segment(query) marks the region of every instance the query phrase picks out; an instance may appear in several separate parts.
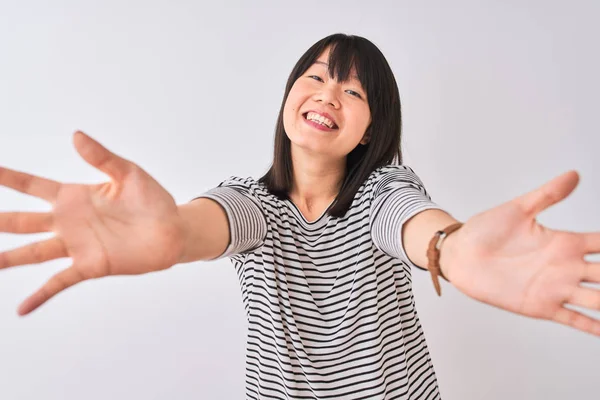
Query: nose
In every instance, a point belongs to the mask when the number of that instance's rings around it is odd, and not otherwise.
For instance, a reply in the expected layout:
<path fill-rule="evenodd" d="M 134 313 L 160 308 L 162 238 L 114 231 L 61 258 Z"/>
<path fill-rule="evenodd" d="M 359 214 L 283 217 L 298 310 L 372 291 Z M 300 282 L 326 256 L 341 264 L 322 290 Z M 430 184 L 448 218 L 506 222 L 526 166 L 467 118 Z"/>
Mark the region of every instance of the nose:
<path fill-rule="evenodd" d="M 339 100 L 337 96 L 337 90 L 334 86 L 336 85 L 322 85 L 321 90 L 315 94 L 314 100 L 323 104 L 327 105 L 331 105 L 334 109 L 338 109 L 340 105 Z"/>

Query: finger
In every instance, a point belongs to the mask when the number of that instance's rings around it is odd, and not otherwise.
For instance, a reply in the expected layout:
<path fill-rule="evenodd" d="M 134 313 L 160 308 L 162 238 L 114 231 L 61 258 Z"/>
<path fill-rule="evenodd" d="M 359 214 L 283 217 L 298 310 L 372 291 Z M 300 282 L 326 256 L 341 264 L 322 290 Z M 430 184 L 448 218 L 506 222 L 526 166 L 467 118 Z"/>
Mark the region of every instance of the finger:
<path fill-rule="evenodd" d="M 588 333 L 595 335 L 600 336 L 600 321 L 594 319 L 576 311 L 567 308 L 563 306 L 556 314 L 553 319 L 554 321 Z"/>
<path fill-rule="evenodd" d="M 21 265 L 35 264 L 59 258 L 68 257 L 67 249 L 64 246 L 63 241 L 55 237 L 50 239 L 30 244 L 4 252 L 0 253 L 0 269 Z"/>
<path fill-rule="evenodd" d="M 584 254 L 594 253 L 600 253 L 600 232 L 591 232 L 587 233 L 581 233 L 583 240 Z"/>
<path fill-rule="evenodd" d="M 117 182 L 123 181 L 134 165 L 130 162 L 120 157 L 109 150 L 91 137 L 80 131 L 76 131 L 73 138 L 73 142 L 78 152 L 85 161 L 89 164 L 105 173 Z"/>
<path fill-rule="evenodd" d="M 594 310 L 600 311 L 600 291 L 592 288 L 584 287 L 579 286 L 575 289 L 570 297 L 567 302 L 570 304 Z"/>
<path fill-rule="evenodd" d="M 586 262 L 584 271 L 582 281 L 592 283 L 600 283 L 600 264 L 596 262 Z"/>
<path fill-rule="evenodd" d="M 573 170 L 562 174 L 554 178 L 540 187 L 528 193 L 517 198 L 516 200 L 528 215 L 535 216 L 544 210 L 566 198 L 575 188 L 579 181 L 579 176 L 577 172 Z"/>
<path fill-rule="evenodd" d="M 44 285 L 36 292 L 21 303 L 18 309 L 18 314 L 21 316 L 25 315 L 33 311 L 58 293 L 84 280 L 80 273 L 72 266 L 71 267 L 56 274 Z"/>
<path fill-rule="evenodd" d="M 20 192 L 41 198 L 49 202 L 53 203 L 56 198 L 61 185 L 60 183 L 53 180 L 36 176 L 26 173 L 2 167 L 0 167 L 0 185 L 16 190 Z"/>
<path fill-rule="evenodd" d="M 0 214 L 0 232 L 17 233 L 35 233 L 48 232 L 52 231 L 53 223 L 53 217 L 51 213 L 45 212 L 5 212 Z"/>

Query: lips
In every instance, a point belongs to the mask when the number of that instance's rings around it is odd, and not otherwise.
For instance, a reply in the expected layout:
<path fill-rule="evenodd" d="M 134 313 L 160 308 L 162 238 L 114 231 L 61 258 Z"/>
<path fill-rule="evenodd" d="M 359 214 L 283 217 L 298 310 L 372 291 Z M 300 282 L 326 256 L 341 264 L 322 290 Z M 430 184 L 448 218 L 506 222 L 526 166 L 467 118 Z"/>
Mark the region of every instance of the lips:
<path fill-rule="evenodd" d="M 333 128 L 331 129 L 338 129 L 338 126 L 336 121 L 331 115 L 326 112 L 317 110 L 308 110 L 302 114 L 305 119 L 306 119 L 308 113 L 312 112 L 320 115 L 332 121 L 333 123 Z"/>

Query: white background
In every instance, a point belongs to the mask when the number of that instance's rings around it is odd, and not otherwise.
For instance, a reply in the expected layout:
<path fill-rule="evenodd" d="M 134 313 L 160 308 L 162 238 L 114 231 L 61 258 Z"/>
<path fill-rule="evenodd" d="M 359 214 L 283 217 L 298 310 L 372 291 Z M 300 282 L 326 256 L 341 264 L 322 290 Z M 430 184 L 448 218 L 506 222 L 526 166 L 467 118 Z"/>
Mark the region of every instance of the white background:
<path fill-rule="evenodd" d="M 598 49 L 600 4 L 596 1 L 306 1 L 300 2 L 96 1 L 1 1 L 0 6 L 0 165 L 68 182 L 98 183 L 107 178 L 80 159 L 72 145 L 72 133 L 80 128 L 110 149 L 144 167 L 183 204 L 231 175 L 259 177 L 270 165 L 275 122 L 287 77 L 298 58 L 312 43 L 334 32 L 357 34 L 370 39 L 384 52 L 396 75 L 403 105 L 405 162 L 414 168 L 436 201 L 461 220 L 534 189 L 563 172 L 576 168 L 582 181 L 570 198 L 539 215 L 540 223 L 556 229 L 591 231 L 600 229 L 600 176 L 598 115 L 600 86 Z M 76 285 L 25 318 L 16 317 L 16 306 L 70 260 L 65 259 L 0 271 L 0 400 L 191 399 L 243 399 L 246 325 L 237 278 L 228 260 L 180 265 L 164 272 L 134 277 L 112 277 Z M 550 322 L 527 319 L 475 302 L 445 283 L 443 298 L 436 298 L 428 273 L 414 271 L 416 299 L 444 399 L 552 399 L 599 398 L 599 339 Z M 0 187 L 0 211 L 50 210 L 48 203 Z M 50 236 L 0 234 L 0 252 Z"/>

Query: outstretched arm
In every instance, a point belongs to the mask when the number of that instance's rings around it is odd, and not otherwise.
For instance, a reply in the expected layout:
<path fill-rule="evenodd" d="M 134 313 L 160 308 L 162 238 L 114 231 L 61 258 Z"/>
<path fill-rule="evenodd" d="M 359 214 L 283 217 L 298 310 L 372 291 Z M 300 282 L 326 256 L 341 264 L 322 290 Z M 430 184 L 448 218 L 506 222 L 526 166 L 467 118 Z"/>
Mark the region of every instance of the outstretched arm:
<path fill-rule="evenodd" d="M 427 251 L 430 241 L 436 232 L 445 228 L 455 223 L 460 222 L 446 212 L 440 209 L 427 209 L 413 216 L 403 224 L 402 231 L 402 242 L 407 255 L 410 261 L 417 266 L 427 270 L 428 264 Z M 454 236 L 452 233 L 444 240 L 440 257 L 440 265 L 444 274 L 446 272 L 444 268 L 447 263 L 446 259 L 453 250 L 452 247 Z"/>
<path fill-rule="evenodd" d="M 113 275 L 132 275 L 165 270 L 178 263 L 213 258 L 224 252 L 230 237 L 227 220 L 219 205 L 209 199 L 199 199 L 187 205 L 177 206 L 172 196 L 151 176 L 138 165 L 115 154 L 79 130 L 72 138 L 77 151 L 87 163 L 109 176 L 110 180 L 100 184 L 80 184 L 64 183 L 18 171 L 0 167 L 0 185 L 45 200 L 53 206 L 50 212 L 0 212 L 0 232 L 23 234 L 54 232 L 54 237 L 0 252 L 0 270 L 21 265 L 36 264 L 60 258 L 71 258 L 71 265 L 53 276 L 21 304 L 18 311 L 20 315 L 28 314 L 57 294 L 83 281 Z"/>
<path fill-rule="evenodd" d="M 178 206 L 179 213 L 185 223 L 186 238 L 186 242 L 178 262 L 183 263 L 204 260 L 211 260 L 220 256 L 226 249 L 230 241 L 230 233 L 226 214 L 222 207 L 212 199 L 204 198 L 199 198 L 187 203 Z"/>
<path fill-rule="evenodd" d="M 583 233 L 553 230 L 538 223 L 536 218 L 539 213 L 566 198 L 578 185 L 579 175 L 574 171 L 570 171 L 553 179 L 535 190 L 469 218 L 460 229 L 448 236 L 441 248 L 440 265 L 444 274 L 455 287 L 465 294 L 477 300 L 508 311 L 534 318 L 551 320 L 600 337 L 600 321 L 565 306 L 572 305 L 594 310 L 600 310 L 600 290 L 580 285 L 584 283 L 600 283 L 600 263 L 584 260 L 586 254 L 600 253 L 600 232 Z M 407 255 L 414 263 L 425 268 L 428 264 L 426 256 L 429 243 L 435 232 L 458 221 L 441 210 L 426 210 L 412 217 L 404 226 L 403 241 Z"/>

